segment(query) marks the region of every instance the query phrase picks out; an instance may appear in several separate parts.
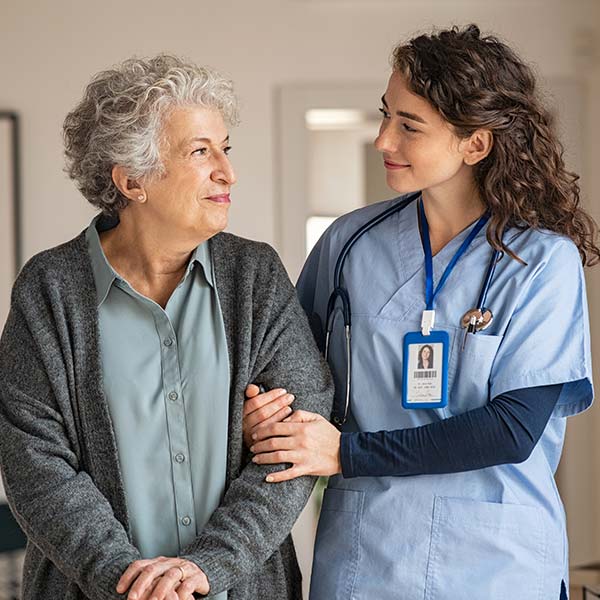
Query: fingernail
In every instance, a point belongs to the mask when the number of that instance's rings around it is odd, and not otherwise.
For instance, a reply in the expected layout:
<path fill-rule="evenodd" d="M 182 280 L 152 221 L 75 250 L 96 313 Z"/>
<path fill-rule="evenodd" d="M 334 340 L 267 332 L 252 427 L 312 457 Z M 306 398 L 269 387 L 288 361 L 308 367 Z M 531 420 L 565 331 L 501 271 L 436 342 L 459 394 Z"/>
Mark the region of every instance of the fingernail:
<path fill-rule="evenodd" d="M 250 452 L 254 453 L 254 446 L 252 446 L 249 448 Z"/>
<path fill-rule="evenodd" d="M 291 414 L 293 412 L 291 408 L 292 407 L 287 407 L 285 412 L 286 412 L 287 415 Z"/>
<path fill-rule="evenodd" d="M 253 433 L 251 437 L 252 437 L 253 440 L 256 440 L 257 438 L 257 434 L 255 433 Z"/>
<path fill-rule="evenodd" d="M 266 477 L 266 481 L 268 482 L 272 482 L 273 480 L 272 475 L 271 477 L 270 475 Z"/>

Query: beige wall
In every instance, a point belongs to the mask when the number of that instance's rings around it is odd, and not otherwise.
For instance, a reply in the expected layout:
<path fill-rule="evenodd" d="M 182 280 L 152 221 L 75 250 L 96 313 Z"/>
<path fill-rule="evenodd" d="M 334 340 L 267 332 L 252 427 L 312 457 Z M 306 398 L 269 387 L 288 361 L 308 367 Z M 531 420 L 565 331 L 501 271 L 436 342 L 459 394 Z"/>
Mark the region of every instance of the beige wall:
<path fill-rule="evenodd" d="M 233 159 L 239 179 L 231 211 L 231 231 L 277 244 L 279 239 L 275 93 L 280 85 L 303 82 L 334 83 L 381 80 L 382 91 L 388 70 L 387 58 L 394 41 L 419 29 L 473 21 L 508 38 L 546 76 L 580 76 L 588 85 L 584 173 L 588 204 L 599 218 L 600 168 L 600 113 L 592 109 L 600 95 L 600 71 L 597 58 L 576 58 L 576 48 L 589 35 L 599 46 L 600 6 L 597 0 L 474 0 L 470 1 L 334 0 L 231 0 L 159 2 L 155 0 L 54 1 L 0 0 L 0 107 L 18 110 L 23 117 L 24 235 L 25 257 L 73 236 L 87 224 L 92 213 L 62 172 L 60 126 L 66 112 L 75 104 L 91 74 L 133 54 L 147 55 L 162 51 L 178 53 L 228 72 L 235 80 L 242 103 L 243 124 L 233 134 Z M 597 475 L 600 464 L 600 418 L 594 409 L 571 424 L 563 472 L 574 559 L 600 558 L 600 521 L 596 514 L 600 491 Z M 593 309 L 600 306 L 600 268 L 589 275 L 590 299 L 596 354 L 600 351 L 600 318 Z"/>
<path fill-rule="evenodd" d="M 274 93 L 278 85 L 301 81 L 334 82 L 382 79 L 382 90 L 388 69 L 387 58 L 394 42 L 400 37 L 433 24 L 445 25 L 473 20 L 510 38 L 527 57 L 538 64 L 543 74 L 568 74 L 573 67 L 572 34 L 579 21 L 586 23 L 582 10 L 568 9 L 558 0 L 478 0 L 470 2 L 379 0 L 362 1 L 240 0 L 158 2 L 154 0 L 56 1 L 2 0 L 0 7 L 0 105 L 20 110 L 23 118 L 24 140 L 24 207 L 26 256 L 74 235 L 88 222 L 91 213 L 62 172 L 60 126 L 66 112 L 75 104 L 91 74 L 133 54 L 146 55 L 162 51 L 179 53 L 227 72 L 234 78 L 243 103 L 243 123 L 233 135 L 233 158 L 240 179 L 232 204 L 231 230 L 253 237 L 276 242 L 276 188 L 274 132 Z"/>
<path fill-rule="evenodd" d="M 565 448 L 558 478 L 562 496 L 567 510 L 572 564 L 588 561 L 592 557 L 596 560 L 600 559 L 600 480 L 600 409 L 597 404 L 589 411 L 570 420 L 567 432 Z M 574 42 L 578 54 L 574 61 L 574 69 L 581 74 L 586 93 L 586 127 L 584 141 L 582 187 L 585 205 L 599 223 L 600 219 L 600 118 L 597 101 L 600 96 L 600 2 L 587 3 L 587 26 L 583 26 L 575 33 Z M 587 271 L 588 296 L 592 334 L 592 349 L 596 388 L 600 380 L 600 266 Z"/>

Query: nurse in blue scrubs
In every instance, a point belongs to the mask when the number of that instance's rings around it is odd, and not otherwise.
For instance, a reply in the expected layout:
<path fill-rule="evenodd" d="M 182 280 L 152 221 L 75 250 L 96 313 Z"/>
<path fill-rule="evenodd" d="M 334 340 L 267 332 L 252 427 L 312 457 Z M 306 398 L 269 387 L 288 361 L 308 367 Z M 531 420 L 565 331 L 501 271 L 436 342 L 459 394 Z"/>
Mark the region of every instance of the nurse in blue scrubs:
<path fill-rule="evenodd" d="M 538 99 L 533 72 L 505 44 L 471 26 L 418 36 L 394 50 L 392 75 L 381 101 L 382 125 L 375 143 L 387 170 L 387 183 L 401 196 L 353 212 L 336 220 L 314 248 L 298 281 L 298 292 L 320 347 L 325 350 L 336 382 L 335 418 L 341 429 L 317 415 L 299 411 L 283 420 L 285 396 L 250 389 L 245 413 L 246 435 L 257 463 L 291 463 L 270 478 L 274 483 L 306 474 L 330 476 L 318 527 L 311 586 L 311 600 L 565 599 L 568 585 L 568 552 L 564 511 L 554 480 L 564 438 L 566 418 L 589 408 L 593 398 L 589 330 L 583 266 L 599 261 L 596 226 L 580 205 L 577 177 L 566 170 L 551 118 Z M 363 231 L 339 264 L 346 243 L 363 227 Z M 433 362 L 420 370 L 417 359 L 432 355 Z"/>

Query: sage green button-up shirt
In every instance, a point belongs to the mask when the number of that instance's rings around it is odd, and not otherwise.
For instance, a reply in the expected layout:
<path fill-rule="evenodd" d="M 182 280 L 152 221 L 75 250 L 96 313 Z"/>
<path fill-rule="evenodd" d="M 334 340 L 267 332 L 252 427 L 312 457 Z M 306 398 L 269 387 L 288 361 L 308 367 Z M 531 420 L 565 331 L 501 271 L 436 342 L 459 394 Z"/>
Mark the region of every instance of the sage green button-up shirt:
<path fill-rule="evenodd" d="M 161 555 L 176 556 L 196 537 L 220 502 L 224 492 L 227 451 L 229 380 L 229 361 L 223 319 L 214 282 L 209 246 L 206 242 L 196 247 L 183 277 L 163 310 L 158 304 L 137 292 L 115 272 L 107 260 L 100 243 L 98 232 L 115 226 L 118 221 L 96 216 L 86 234 L 97 291 L 103 384 L 115 433 L 134 543 L 145 558 Z M 224 592 L 215 597 L 221 600 L 227 598 Z"/>

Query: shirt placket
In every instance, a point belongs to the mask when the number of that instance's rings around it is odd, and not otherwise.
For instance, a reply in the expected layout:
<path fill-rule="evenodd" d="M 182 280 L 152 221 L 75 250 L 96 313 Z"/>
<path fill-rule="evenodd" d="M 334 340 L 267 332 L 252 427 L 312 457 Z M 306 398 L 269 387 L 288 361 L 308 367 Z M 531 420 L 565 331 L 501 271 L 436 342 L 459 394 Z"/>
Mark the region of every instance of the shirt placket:
<path fill-rule="evenodd" d="M 196 528 L 191 470 L 190 465 L 190 453 L 180 369 L 179 365 L 178 346 L 176 334 L 169 318 L 160 308 L 154 307 L 153 313 L 158 334 L 161 341 L 161 357 L 163 392 L 167 424 L 176 514 L 180 551 L 196 538 Z"/>

